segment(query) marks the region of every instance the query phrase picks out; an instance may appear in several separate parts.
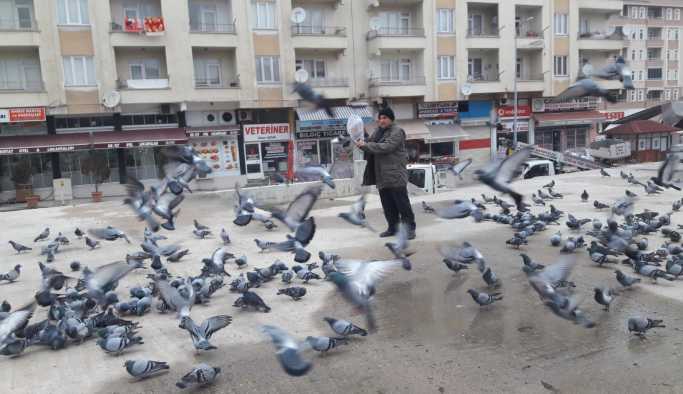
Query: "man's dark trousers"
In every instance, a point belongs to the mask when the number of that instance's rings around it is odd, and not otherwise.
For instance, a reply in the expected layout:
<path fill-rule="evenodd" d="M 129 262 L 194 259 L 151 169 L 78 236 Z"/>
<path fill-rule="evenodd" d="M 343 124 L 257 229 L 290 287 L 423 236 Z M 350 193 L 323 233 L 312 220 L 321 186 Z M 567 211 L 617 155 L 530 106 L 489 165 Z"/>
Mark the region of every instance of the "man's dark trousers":
<path fill-rule="evenodd" d="M 381 201 L 385 217 L 391 231 L 396 231 L 398 227 L 399 222 L 403 222 L 413 229 L 415 228 L 415 220 L 406 187 L 399 187 L 397 188 L 384 188 L 379 190 L 379 194 Z"/>

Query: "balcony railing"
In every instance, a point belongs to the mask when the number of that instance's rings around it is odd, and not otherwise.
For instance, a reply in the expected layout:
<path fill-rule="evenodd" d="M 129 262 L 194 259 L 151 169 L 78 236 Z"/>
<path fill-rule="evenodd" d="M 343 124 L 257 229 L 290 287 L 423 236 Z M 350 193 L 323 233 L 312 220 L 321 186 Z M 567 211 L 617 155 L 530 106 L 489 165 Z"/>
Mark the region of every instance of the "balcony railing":
<path fill-rule="evenodd" d="M 291 28 L 291 34 L 297 36 L 297 35 L 312 36 L 329 36 L 346 37 L 346 27 L 341 26 L 325 26 L 303 25 L 292 25 Z"/>
<path fill-rule="evenodd" d="M 468 29 L 467 38 L 500 38 L 500 30 L 496 27 L 487 27 L 489 28 L 475 29 Z"/>
<path fill-rule="evenodd" d="M 532 73 L 533 74 L 525 74 L 523 73 L 517 77 L 518 82 L 533 82 L 544 81 L 544 74 L 540 73 L 536 74 Z"/>
<path fill-rule="evenodd" d="M 474 83 L 498 82 L 500 81 L 500 76 L 498 75 L 491 75 L 476 74 L 472 75 L 468 75 L 468 81 Z"/>
<path fill-rule="evenodd" d="M 148 79 L 139 79 L 117 80 L 117 84 L 118 88 L 122 89 L 139 90 L 162 89 L 168 89 L 170 86 L 170 82 L 168 77 L 162 77 L 164 78 Z"/>
<path fill-rule="evenodd" d="M 44 92 L 45 90 L 43 81 L 14 81 L 5 79 L 5 81 L 0 83 L 0 93 L 19 93 Z M 0 74 L 0 80 L 2 77 Z"/>
<path fill-rule="evenodd" d="M 240 88 L 240 84 L 239 80 L 226 81 L 211 79 L 194 79 L 194 84 L 195 88 L 200 89 L 219 89 Z"/>
<path fill-rule="evenodd" d="M 518 31 L 516 35 L 517 39 L 539 39 L 543 37 L 543 34 L 539 32 L 533 31 L 526 31 L 522 32 Z"/>
<path fill-rule="evenodd" d="M 425 85 L 425 76 L 416 76 L 411 78 L 401 79 L 394 79 L 378 77 L 369 79 L 369 84 L 371 87 L 380 86 L 406 86 L 421 85 Z"/>
<path fill-rule="evenodd" d="M 379 29 L 371 30 L 367 33 L 367 40 L 373 39 L 377 37 L 424 37 L 425 33 L 423 28 L 411 28 L 389 27 L 380 27 Z"/>
<path fill-rule="evenodd" d="M 37 22 L 34 20 L 14 18 L 0 17 L 0 31 L 33 31 L 37 30 Z"/>
<path fill-rule="evenodd" d="M 663 47 L 664 45 L 664 40 L 663 40 L 660 38 L 648 38 L 646 42 L 646 45 L 649 47 Z"/>
<path fill-rule="evenodd" d="M 627 36 L 622 33 L 622 32 L 618 30 L 608 35 L 600 32 L 582 32 L 578 34 L 578 40 L 603 40 L 622 41 L 626 40 Z"/>
<path fill-rule="evenodd" d="M 328 87 L 349 87 L 349 78 L 312 78 L 307 82 L 313 87 L 317 87 L 321 88 Z"/>
<path fill-rule="evenodd" d="M 110 26 L 111 32 L 121 32 L 133 34 L 138 34 L 157 35 L 165 33 L 165 22 L 163 17 L 159 16 L 148 16 L 143 18 L 138 18 L 126 19 L 123 21 L 112 21 Z"/>
<path fill-rule="evenodd" d="M 190 33 L 211 33 L 232 34 L 236 34 L 236 27 L 235 23 L 224 24 L 208 23 L 190 23 Z"/>

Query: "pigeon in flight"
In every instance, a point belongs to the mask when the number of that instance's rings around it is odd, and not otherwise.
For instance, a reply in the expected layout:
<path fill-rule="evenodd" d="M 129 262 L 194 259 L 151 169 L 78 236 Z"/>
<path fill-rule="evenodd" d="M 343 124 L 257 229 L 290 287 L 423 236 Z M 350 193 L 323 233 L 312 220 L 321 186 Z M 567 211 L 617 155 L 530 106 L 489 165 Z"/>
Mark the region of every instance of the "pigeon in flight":
<path fill-rule="evenodd" d="M 270 337 L 276 349 L 276 357 L 287 374 L 294 376 L 302 376 L 309 372 L 313 366 L 311 362 L 304 360 L 301 355 L 301 347 L 289 334 L 280 328 L 269 325 L 262 326 L 262 331 Z"/>
<path fill-rule="evenodd" d="M 122 231 L 111 226 L 107 226 L 106 228 L 101 228 L 89 229 L 88 232 L 90 235 L 98 239 L 110 241 L 114 241 L 120 238 L 125 240 L 127 243 L 131 243 L 129 239 L 126 234 Z"/>
<path fill-rule="evenodd" d="M 126 371 L 132 376 L 137 379 L 144 379 L 150 377 L 159 373 L 171 369 L 166 362 L 148 360 L 144 359 L 138 359 L 136 360 L 127 360 L 124 364 Z"/>
<path fill-rule="evenodd" d="M 273 211 L 272 216 L 281 221 L 292 231 L 296 231 L 304 222 L 312 208 L 322 192 L 322 188 L 319 186 L 314 186 L 307 189 L 297 196 L 293 202 L 288 206 L 287 210 L 283 211 L 278 209 Z M 305 238 L 312 237 L 313 234 L 303 234 Z"/>
<path fill-rule="evenodd" d="M 134 265 L 130 265 L 122 261 L 117 261 L 99 267 L 93 272 L 88 269 L 83 269 L 83 274 L 85 285 L 89 295 L 102 305 L 106 303 L 105 294 L 115 288 L 120 280 L 137 267 Z"/>
<path fill-rule="evenodd" d="M 393 242 L 389 242 L 385 243 L 385 247 L 389 249 L 396 259 L 402 260 L 403 264 L 403 268 L 406 270 L 411 270 L 412 266 L 410 260 L 407 258 L 413 253 L 407 252 L 408 242 L 410 238 L 407 226 L 403 223 L 400 223 L 396 235 L 396 240 Z"/>
<path fill-rule="evenodd" d="M 622 82 L 624 89 L 631 90 L 635 88 L 632 79 L 632 71 L 627 67 L 623 56 L 619 56 L 614 63 L 609 64 L 603 68 L 592 73 L 592 76 L 607 80 L 618 80 Z"/>
<path fill-rule="evenodd" d="M 349 212 L 345 212 L 339 213 L 339 217 L 352 224 L 358 226 L 366 228 L 373 232 L 375 231 L 368 222 L 365 214 L 366 196 L 367 195 L 363 194 L 351 205 L 351 209 Z"/>
<path fill-rule="evenodd" d="M 546 266 L 544 270 L 533 274 L 528 277 L 529 282 L 531 286 L 539 295 L 542 301 L 548 300 L 561 307 L 567 303 L 566 297 L 555 290 L 555 284 L 559 282 L 565 282 L 567 281 L 576 262 L 575 256 L 562 256 L 559 261 L 549 266 Z"/>
<path fill-rule="evenodd" d="M 190 310 L 195 303 L 195 291 L 189 278 L 184 280 L 180 286 L 174 288 L 168 281 L 161 279 L 155 280 L 155 284 L 159 291 L 160 297 L 169 308 L 176 311 L 178 317 L 181 318 L 190 314 Z"/>
<path fill-rule="evenodd" d="M 293 91 L 297 93 L 300 96 L 302 100 L 309 102 L 313 104 L 317 110 L 323 109 L 330 118 L 334 118 L 335 116 L 329 104 L 326 99 L 323 95 L 316 92 L 312 89 L 310 85 L 303 83 L 295 82 Z"/>
<path fill-rule="evenodd" d="M 679 191 L 681 190 L 681 188 L 671 183 L 672 179 L 677 167 L 680 160 L 679 156 L 675 154 L 670 154 L 660 166 L 656 177 L 651 177 L 652 182 L 659 186 L 667 188 L 672 188 Z"/>
<path fill-rule="evenodd" d="M 144 185 L 134 177 L 129 175 L 127 179 L 126 187 L 127 195 L 123 202 L 130 207 L 135 213 L 138 219 L 138 220 L 146 222 L 148 228 L 154 232 L 158 231 L 160 226 L 153 214 L 155 202 L 153 193 L 150 191 L 145 191 Z M 74 233 L 79 239 L 83 236 L 83 232 L 77 228 Z"/>
<path fill-rule="evenodd" d="M 184 163 L 194 167 L 200 175 L 208 174 L 212 172 L 212 170 L 206 162 L 192 146 L 188 145 L 178 146 L 172 145 L 163 150 L 166 157 L 175 162 Z"/>
<path fill-rule="evenodd" d="M 336 188 L 333 178 L 328 171 L 324 168 L 320 166 L 306 166 L 297 170 L 297 174 L 303 175 L 303 177 L 318 177 L 322 182 L 334 190 Z"/>
<path fill-rule="evenodd" d="M 232 321 L 232 317 L 227 315 L 217 315 L 204 320 L 199 326 L 194 322 L 190 316 L 183 316 L 180 322 L 179 327 L 189 332 L 194 346 L 197 351 L 202 350 L 212 350 L 217 348 L 208 341 L 215 332 L 230 325 Z"/>
<path fill-rule="evenodd" d="M 454 203 L 444 208 L 439 208 L 435 209 L 436 215 L 444 219 L 458 219 L 467 217 L 471 215 L 476 218 L 481 216 L 481 211 L 479 207 L 475 204 L 469 200 L 455 200 Z"/>
<path fill-rule="evenodd" d="M 501 162 L 493 162 L 483 169 L 477 170 L 475 173 L 480 181 L 497 191 L 510 195 L 515 201 L 518 210 L 523 210 L 523 196 L 510 188 L 509 183 L 519 171 L 523 163 L 529 158 L 531 151 L 531 147 L 525 147 L 505 159 Z"/>
<path fill-rule="evenodd" d="M 609 91 L 598 86 L 598 84 L 593 79 L 587 78 L 579 80 L 570 86 L 564 91 L 552 99 L 551 102 L 556 103 L 574 99 L 592 96 L 593 97 L 602 97 L 610 103 L 616 103 L 617 99 Z"/>
<path fill-rule="evenodd" d="M 182 377 L 180 381 L 175 384 L 179 389 L 184 389 L 192 386 L 205 387 L 213 384 L 217 376 L 221 372 L 221 368 L 208 366 L 210 365 L 203 363 L 194 367 L 192 370 Z"/>
<path fill-rule="evenodd" d="M 556 315 L 567 320 L 572 321 L 576 324 L 579 324 L 587 328 L 591 328 L 595 327 L 595 323 L 588 319 L 583 312 L 578 308 L 579 304 L 578 298 L 575 294 L 564 299 L 565 300 L 562 304 L 558 304 L 551 300 L 545 301 L 545 305 Z"/>
<path fill-rule="evenodd" d="M 477 264 L 479 271 L 483 273 L 486 268 L 486 263 L 483 254 L 476 248 L 466 241 L 464 241 L 461 246 L 440 246 L 439 251 L 446 261 L 457 262 L 465 264 Z"/>
<path fill-rule="evenodd" d="M 468 166 L 472 164 L 472 159 L 470 158 L 463 161 L 461 161 L 454 165 L 448 168 L 449 170 L 461 180 L 463 179 L 462 174 Z"/>

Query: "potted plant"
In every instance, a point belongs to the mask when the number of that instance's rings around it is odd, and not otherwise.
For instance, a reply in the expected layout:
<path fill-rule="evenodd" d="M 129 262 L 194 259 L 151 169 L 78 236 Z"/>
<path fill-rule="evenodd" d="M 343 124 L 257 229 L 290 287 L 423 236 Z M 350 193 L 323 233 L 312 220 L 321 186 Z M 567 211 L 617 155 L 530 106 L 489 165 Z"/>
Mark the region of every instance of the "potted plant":
<path fill-rule="evenodd" d="M 38 204 L 38 203 L 40 200 L 40 196 L 36 195 L 31 195 L 26 197 L 27 208 L 34 209 L 32 208 L 37 208 Z"/>
<path fill-rule="evenodd" d="M 105 155 L 99 154 L 95 154 L 91 153 L 87 159 L 81 161 L 81 171 L 83 175 L 92 177 L 95 188 L 95 191 L 91 193 L 92 198 L 94 202 L 100 202 L 102 199 L 102 194 L 99 190 L 99 185 L 110 178 L 110 169 Z"/>
<path fill-rule="evenodd" d="M 32 191 L 31 176 L 31 165 L 29 159 L 25 158 L 17 162 L 12 168 L 12 173 L 11 180 L 15 183 L 16 202 L 21 203 L 26 202 L 27 197 L 33 195 Z"/>

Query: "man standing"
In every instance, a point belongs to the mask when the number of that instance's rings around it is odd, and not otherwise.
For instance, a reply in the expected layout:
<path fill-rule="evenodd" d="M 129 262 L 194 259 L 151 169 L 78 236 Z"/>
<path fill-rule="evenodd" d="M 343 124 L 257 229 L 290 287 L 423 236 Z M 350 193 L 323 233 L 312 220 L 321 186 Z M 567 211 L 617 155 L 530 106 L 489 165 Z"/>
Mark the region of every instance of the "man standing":
<path fill-rule="evenodd" d="M 388 227 L 386 231 L 380 234 L 380 237 L 389 237 L 396 234 L 399 222 L 403 222 L 408 228 L 409 239 L 414 239 L 416 226 L 413 212 L 407 191 L 408 173 L 406 166 L 408 157 L 405 145 L 406 136 L 405 131 L 394 123 L 395 117 L 394 112 L 388 106 L 379 111 L 378 118 L 378 127 L 366 142 L 362 141 L 355 142 L 357 146 L 364 151 L 367 163 L 363 179 L 363 185 L 376 185 L 378 190 Z"/>

